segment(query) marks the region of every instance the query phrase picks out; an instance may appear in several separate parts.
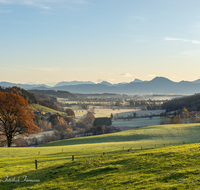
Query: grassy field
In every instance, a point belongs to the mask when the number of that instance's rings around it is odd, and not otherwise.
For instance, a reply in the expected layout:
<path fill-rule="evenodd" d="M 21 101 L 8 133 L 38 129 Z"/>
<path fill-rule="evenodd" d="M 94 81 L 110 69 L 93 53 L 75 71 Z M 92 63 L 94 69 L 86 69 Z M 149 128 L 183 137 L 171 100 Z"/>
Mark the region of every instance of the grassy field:
<path fill-rule="evenodd" d="M 94 112 L 94 115 L 96 118 L 101 117 L 110 117 L 111 113 L 115 116 L 119 115 L 117 116 L 123 117 L 121 116 L 127 117 L 128 115 L 132 115 L 134 112 L 141 116 L 142 115 L 150 114 L 148 115 L 155 114 L 159 114 L 165 110 L 148 111 L 144 110 L 130 109 L 114 109 L 116 110 L 110 109 L 102 109 L 96 108 Z M 136 118 L 131 121 L 125 121 L 121 119 L 115 120 L 113 120 L 113 124 L 112 125 L 117 127 L 130 126 L 128 127 L 145 126 L 156 125 L 160 124 L 161 118 L 159 117 L 153 117 L 150 121 L 149 117 L 145 118 Z M 75 113 L 76 117 L 76 121 L 77 121 L 87 113 L 87 111 L 83 109 L 78 108 L 78 106 L 72 106 L 71 109 L 73 109 Z"/>
<path fill-rule="evenodd" d="M 194 143 L 200 141 L 200 124 L 180 124 L 176 125 L 159 125 L 139 128 L 131 130 L 124 131 L 116 133 L 113 133 L 102 135 L 77 138 L 75 138 L 61 141 L 53 142 L 43 145 L 44 146 L 58 146 L 86 144 L 98 144 L 99 147 L 102 143 L 102 146 L 110 148 L 122 148 L 122 145 L 126 147 L 132 147 L 137 149 L 143 147 L 150 148 L 156 146 L 154 145 L 161 146 L 165 144 L 168 145 L 171 143 L 174 144 L 180 144 L 184 142 L 187 143 Z M 105 146 L 104 143 L 108 143 Z"/>
<path fill-rule="evenodd" d="M 59 113 L 57 112 L 61 113 L 66 114 L 65 112 L 60 112 L 56 110 L 49 108 L 38 104 L 34 104 L 30 106 L 33 110 L 33 111 L 48 112 Z"/>
<path fill-rule="evenodd" d="M 135 109 L 119 109 L 121 110 L 115 109 L 116 110 L 110 109 L 102 109 L 96 108 L 94 112 L 94 116 L 97 118 L 98 117 L 110 117 L 111 113 L 114 114 L 119 114 L 121 116 L 126 116 L 131 114 L 135 111 L 137 110 Z M 78 106 L 74 106 L 70 107 L 65 107 L 66 109 L 69 108 L 73 110 L 74 110 L 76 118 L 77 121 L 87 113 L 87 110 L 83 109 Z"/>
<path fill-rule="evenodd" d="M 120 116 L 127 116 L 133 114 L 133 112 L 135 112 L 138 110 L 134 109 L 113 109 L 115 110 L 111 109 L 95 109 L 95 117 L 110 117 L 111 113 L 114 115 L 118 114 Z"/>
<path fill-rule="evenodd" d="M 181 189 L 200 189 L 200 171 L 199 167 L 200 157 L 200 145 L 197 143 L 200 139 L 200 124 L 183 124 L 181 125 L 169 125 L 155 126 L 142 128 L 110 134 L 80 138 L 66 140 L 49 143 L 40 147 L 28 148 L 0 148 L 0 190 L 27 189 L 95 189 Z M 6 182 L 6 175 L 8 180 L 15 179 L 21 181 L 16 183 Z M 40 182 L 23 182 L 26 175 L 28 180 L 40 180 Z M 34 161 L 38 159 L 38 169 L 35 170 Z M 75 161 L 72 161 L 72 155 L 75 155 Z M 183 141 L 188 144 L 182 145 Z"/>
<path fill-rule="evenodd" d="M 52 189 L 52 190 L 59 189 L 110 189 L 156 189 L 191 189 L 191 190 L 200 188 L 200 172 L 199 167 L 200 157 L 199 144 L 189 144 L 191 145 L 173 146 L 147 150 L 130 151 L 124 150 L 119 150 L 107 151 L 103 149 L 99 149 L 98 151 L 91 150 L 75 151 L 77 150 L 69 151 L 69 150 L 61 152 L 27 157 L 5 158 L 1 158 L 0 165 L 0 179 L 2 180 L 0 183 L 0 189 L 5 190 L 24 189 L 28 190 L 33 189 L 37 190 Z M 3 182 L 6 180 L 5 175 L 10 179 L 19 179 L 20 182 L 10 183 L 12 182 Z M 27 180 L 40 180 L 37 182 L 24 182 L 24 176 L 27 176 Z M 34 162 L 37 158 L 38 162 L 38 169 L 34 170 Z M 71 155 L 75 155 L 75 161 L 72 162 Z M 102 154 L 103 150 L 105 153 L 104 157 Z M 18 149 L 19 153 L 22 149 Z"/>
<path fill-rule="evenodd" d="M 155 118 L 154 116 L 151 120 L 149 117 L 141 118 L 135 118 L 131 120 L 125 120 L 125 121 L 122 119 L 112 120 L 112 126 L 118 127 L 122 127 L 126 126 L 131 127 L 138 127 L 145 126 L 160 125 L 162 118 L 157 116 Z"/>

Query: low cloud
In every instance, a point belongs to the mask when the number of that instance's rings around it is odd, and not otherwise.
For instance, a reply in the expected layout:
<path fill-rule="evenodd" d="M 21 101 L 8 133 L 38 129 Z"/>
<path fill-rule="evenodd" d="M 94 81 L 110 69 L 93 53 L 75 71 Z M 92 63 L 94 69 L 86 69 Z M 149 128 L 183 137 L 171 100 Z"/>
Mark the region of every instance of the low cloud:
<path fill-rule="evenodd" d="M 99 83 L 103 82 L 103 79 L 98 79 L 97 82 Z"/>
<path fill-rule="evenodd" d="M 116 80 L 114 79 L 108 79 L 107 81 L 111 83 Z"/>
<path fill-rule="evenodd" d="M 0 4 L 14 4 L 21 5 L 34 6 L 39 8 L 48 10 L 53 9 L 48 5 L 57 4 L 84 4 L 85 2 L 85 0 L 0 0 Z"/>
<path fill-rule="evenodd" d="M 200 55 L 200 51 L 198 50 L 193 50 L 191 51 L 186 51 L 179 54 L 179 55 L 189 57 L 199 57 Z"/>
<path fill-rule="evenodd" d="M 149 74 L 148 77 L 155 77 L 155 75 L 153 74 Z"/>
<path fill-rule="evenodd" d="M 128 78 L 128 77 L 132 77 L 134 76 L 129 73 L 124 73 L 122 74 L 121 75 Z"/>
<path fill-rule="evenodd" d="M 16 68 L 2 67 L 0 67 L 1 70 L 7 70 L 12 71 L 23 72 L 27 72 L 25 70 Z"/>
<path fill-rule="evenodd" d="M 13 11 L 9 10 L 0 10 L 0 13 L 11 13 Z"/>
<path fill-rule="evenodd" d="M 103 79 L 98 79 L 97 82 L 100 83 L 104 81 L 106 81 L 110 83 L 112 83 L 116 80 L 114 79 L 109 78 L 105 78 Z"/>
<path fill-rule="evenodd" d="M 163 40 L 170 41 L 176 41 L 189 42 L 193 44 L 195 44 L 200 45 L 200 41 L 196 40 L 192 40 L 177 38 L 173 38 L 167 37 Z"/>

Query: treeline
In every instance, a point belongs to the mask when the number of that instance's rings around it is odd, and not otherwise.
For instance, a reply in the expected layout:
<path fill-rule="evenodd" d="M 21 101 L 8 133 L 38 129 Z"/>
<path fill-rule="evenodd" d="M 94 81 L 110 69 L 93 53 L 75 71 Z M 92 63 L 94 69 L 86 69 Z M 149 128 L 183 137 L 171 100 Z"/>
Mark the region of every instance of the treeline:
<path fill-rule="evenodd" d="M 173 99 L 167 102 L 166 102 L 162 105 L 162 109 L 165 109 L 168 113 L 169 111 L 182 110 L 184 108 L 185 108 L 189 111 L 200 111 L 200 94 L 194 94 L 196 95 L 188 96 L 186 97 Z"/>
<path fill-rule="evenodd" d="M 61 91 L 57 90 L 59 91 L 51 90 L 29 90 L 29 92 L 35 93 L 48 95 L 55 96 L 59 98 L 67 98 L 76 99 L 77 97 L 77 96 L 67 91 Z"/>
<path fill-rule="evenodd" d="M 51 135 L 44 135 L 44 137 L 42 138 L 38 138 L 35 136 L 28 138 L 24 138 L 24 136 L 18 136 L 18 138 L 13 139 L 13 144 L 18 147 L 30 146 L 42 144 L 53 141 L 65 139 L 74 137 L 73 129 L 69 126 L 67 121 L 65 120 L 66 118 L 66 116 L 64 117 L 58 114 L 54 114 L 47 118 L 46 118 L 42 116 L 35 115 L 34 120 L 35 124 L 39 127 L 41 132 L 45 131 L 54 130 L 53 134 Z M 7 139 L 3 139 L 3 142 L 1 139 L 0 143 L 0 147 L 6 146 L 5 145 L 4 141 Z M 68 115 L 68 117 L 72 117 L 74 120 L 74 115 Z"/>
<path fill-rule="evenodd" d="M 160 124 L 174 124 L 191 123 L 200 123 L 200 118 L 196 117 L 196 115 L 192 114 L 190 114 L 188 110 L 185 108 L 181 109 L 183 110 L 179 110 L 172 115 L 169 116 L 166 112 L 161 115 L 161 119 L 162 117 Z"/>
<path fill-rule="evenodd" d="M 22 136 L 21 136 L 14 141 L 15 146 L 30 146 L 42 144 L 53 141 L 77 137 L 96 135 L 98 135 L 112 132 L 112 130 L 113 130 L 117 131 L 115 127 L 109 127 L 112 123 L 111 118 L 95 118 L 93 114 L 94 113 L 89 112 L 82 118 L 77 122 L 75 122 L 75 114 L 73 110 L 69 109 L 67 109 L 66 111 L 65 109 L 66 115 L 62 115 L 58 113 L 57 114 L 53 114 L 47 117 L 45 116 L 39 115 L 35 115 L 34 120 L 35 124 L 39 127 L 41 132 L 48 131 L 52 131 L 53 129 L 53 134 L 48 134 L 48 133 L 42 138 L 38 138 L 35 136 L 33 136 L 27 139 Z M 5 146 L 2 144 L 0 144 L 0 146 Z"/>
<path fill-rule="evenodd" d="M 66 113 L 67 115 L 54 114 L 46 118 L 42 116 L 35 115 L 34 121 L 37 126 L 39 126 L 41 131 L 55 130 L 54 131 L 52 135 L 45 135 L 43 139 L 41 140 L 40 140 L 36 138 L 31 138 L 29 144 L 29 145 L 36 145 L 45 143 L 53 141 L 83 136 L 97 135 L 101 134 L 110 133 L 112 129 L 107 126 L 107 125 L 111 125 L 111 118 L 95 118 L 93 114 L 94 113 L 89 112 L 82 118 L 77 122 L 75 122 L 75 114 L 73 110 L 67 108 Z M 28 145 L 27 143 L 23 143 L 25 147 L 26 146 Z"/>
<path fill-rule="evenodd" d="M 62 116 L 58 114 L 53 114 L 46 119 L 42 116 L 35 115 L 34 121 L 36 125 L 40 128 L 40 131 L 43 131 L 54 130 L 54 133 L 58 136 L 58 140 L 63 140 L 61 139 L 69 138 L 71 135 L 73 131 L 73 130 L 69 125 L 70 122 L 74 121 L 75 117 L 75 115 L 67 116 Z"/>
<path fill-rule="evenodd" d="M 62 111 L 62 109 L 57 106 L 53 101 L 49 100 L 42 100 L 40 101 L 39 99 L 38 104 L 52 109 L 59 111 Z"/>
<path fill-rule="evenodd" d="M 3 92 L 12 92 L 19 95 L 23 97 L 27 100 L 29 104 L 34 104 L 38 102 L 37 99 L 34 94 L 31 93 L 19 87 L 15 86 L 14 87 L 2 88 L 0 85 L 0 91 Z"/>

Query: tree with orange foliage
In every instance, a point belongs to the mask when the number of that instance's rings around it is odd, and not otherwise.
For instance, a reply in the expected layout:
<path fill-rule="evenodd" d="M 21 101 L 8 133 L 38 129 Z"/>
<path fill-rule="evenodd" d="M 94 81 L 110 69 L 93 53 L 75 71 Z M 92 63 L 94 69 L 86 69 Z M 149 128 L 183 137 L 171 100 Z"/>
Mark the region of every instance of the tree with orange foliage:
<path fill-rule="evenodd" d="M 0 92 L 0 135 L 2 135 L 6 137 L 7 141 L 7 146 L 10 147 L 13 141 L 13 138 L 18 135 L 25 135 L 39 132 L 39 127 L 38 127 L 34 124 L 33 117 L 34 119 L 33 113 L 31 108 L 30 110 L 28 103 L 24 98 L 19 95 L 12 92 Z"/>
<path fill-rule="evenodd" d="M 183 108 L 182 113 L 184 121 L 186 124 L 188 121 L 188 117 L 189 119 L 190 115 L 189 111 L 185 108 Z"/>
<path fill-rule="evenodd" d="M 55 133 L 58 135 L 59 134 L 61 139 L 63 139 L 70 135 L 73 131 L 73 130 L 62 117 L 57 117 L 58 121 L 58 123 L 55 127 L 54 125 L 54 129 L 56 129 Z"/>

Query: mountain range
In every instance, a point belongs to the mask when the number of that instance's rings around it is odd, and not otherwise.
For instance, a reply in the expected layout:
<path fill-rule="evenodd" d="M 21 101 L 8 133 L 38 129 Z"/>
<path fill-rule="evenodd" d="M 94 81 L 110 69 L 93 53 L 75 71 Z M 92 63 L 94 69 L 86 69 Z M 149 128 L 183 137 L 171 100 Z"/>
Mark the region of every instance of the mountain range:
<path fill-rule="evenodd" d="M 188 81 L 174 82 L 166 78 L 162 77 L 156 77 L 150 81 L 144 81 L 137 79 L 129 83 L 124 83 L 112 84 L 106 81 L 97 84 L 90 81 L 85 81 L 87 82 L 82 81 L 60 82 L 54 86 L 52 87 L 48 86 L 44 84 L 19 84 L 4 82 L 0 82 L 0 86 L 6 87 L 11 86 L 17 86 L 23 88 L 27 90 L 53 90 L 68 91 L 74 93 L 104 93 L 137 94 L 148 94 L 152 93 L 161 94 L 189 94 L 200 93 L 200 79 L 190 82 Z"/>

